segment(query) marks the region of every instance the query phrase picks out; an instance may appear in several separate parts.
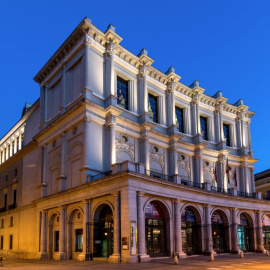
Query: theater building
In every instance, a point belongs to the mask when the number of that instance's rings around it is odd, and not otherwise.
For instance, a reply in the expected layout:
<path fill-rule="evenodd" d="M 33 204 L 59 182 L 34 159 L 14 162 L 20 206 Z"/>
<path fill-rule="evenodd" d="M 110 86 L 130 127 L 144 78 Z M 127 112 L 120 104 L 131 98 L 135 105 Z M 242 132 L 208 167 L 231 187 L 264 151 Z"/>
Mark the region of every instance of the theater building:
<path fill-rule="evenodd" d="M 220 90 L 213 96 L 209 96 L 196 80 L 189 87 L 180 82 L 181 78 L 171 66 L 165 74 L 153 67 L 153 61 L 145 48 L 136 56 L 120 45 L 122 40 L 111 24 L 104 33 L 95 27 L 89 18 L 85 18 L 37 74 L 34 79 L 40 86 L 40 97 L 33 105 L 25 104 L 22 117 L 0 141 L 0 255 L 21 258 L 52 258 L 58 260 L 75 259 L 79 260 L 102 259 L 112 262 L 142 262 L 157 257 L 214 253 L 262 252 L 269 248 L 269 201 L 262 198 L 260 192 L 256 192 L 253 173 L 255 161 L 252 149 L 250 127 L 253 112 L 240 100 L 232 105 Z"/>

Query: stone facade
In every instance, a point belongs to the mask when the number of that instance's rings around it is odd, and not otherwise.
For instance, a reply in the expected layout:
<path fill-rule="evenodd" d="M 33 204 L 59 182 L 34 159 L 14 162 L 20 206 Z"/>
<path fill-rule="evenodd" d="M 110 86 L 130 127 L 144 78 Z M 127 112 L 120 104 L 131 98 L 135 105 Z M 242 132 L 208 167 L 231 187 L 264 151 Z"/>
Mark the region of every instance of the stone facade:
<path fill-rule="evenodd" d="M 261 252 L 265 250 L 262 225 L 269 215 L 269 201 L 261 199 L 261 193 L 255 190 L 253 170 L 256 160 L 253 155 L 250 130 L 251 117 L 255 114 L 240 100 L 232 106 L 220 91 L 213 97 L 207 96 L 197 80 L 190 86 L 183 85 L 173 66 L 164 74 L 152 66 L 154 60 L 148 56 L 148 51 L 144 48 L 137 57 L 119 44 L 123 40 L 115 31 L 115 27 L 111 24 L 104 34 L 86 17 L 33 79 L 40 85 L 40 99 L 23 113 L 22 119 L 0 140 L 0 185 L 1 255 L 23 258 L 52 258 L 58 260 L 73 259 L 84 260 L 105 258 L 112 262 L 131 262 L 148 261 L 153 256 L 186 256 L 187 252 L 207 254 L 214 252 L 229 252 L 238 253 L 240 249 Z M 126 83 L 128 108 L 120 107 L 118 88 L 119 78 Z M 183 133 L 178 130 L 176 107 L 183 113 Z M 148 100 L 150 95 L 156 102 L 156 120 L 152 122 L 153 112 Z M 217 243 L 216 234 L 221 233 L 224 243 Z M 200 118 L 205 119 L 206 127 L 202 127 Z M 224 125 L 230 130 L 225 137 Z M 190 236 L 184 236 L 190 230 L 194 233 Z"/>
<path fill-rule="evenodd" d="M 255 181 L 255 187 L 257 192 L 261 192 L 263 197 L 270 200 L 270 169 L 267 170 L 259 173 L 258 173 L 254 175 Z"/>

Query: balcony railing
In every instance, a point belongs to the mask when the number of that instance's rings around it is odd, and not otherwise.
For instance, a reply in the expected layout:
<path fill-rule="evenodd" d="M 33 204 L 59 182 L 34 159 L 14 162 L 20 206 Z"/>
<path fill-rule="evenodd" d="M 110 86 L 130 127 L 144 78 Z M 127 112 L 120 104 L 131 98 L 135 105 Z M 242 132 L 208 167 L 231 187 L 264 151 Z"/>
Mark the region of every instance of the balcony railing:
<path fill-rule="evenodd" d="M 251 198 L 255 198 L 256 197 L 255 193 L 251 193 L 241 192 L 239 191 L 237 192 L 238 196 Z"/>
<path fill-rule="evenodd" d="M 266 200 L 270 200 L 270 194 L 266 194 L 268 195 L 262 195 L 262 199 Z"/>
<path fill-rule="evenodd" d="M 228 194 L 231 192 L 229 191 L 231 190 L 222 188 L 211 186 L 211 191 L 217 192 L 221 193 Z"/>
<path fill-rule="evenodd" d="M 182 180 L 181 181 L 181 185 L 185 185 L 191 187 L 199 188 L 201 189 L 203 188 L 203 184 L 201 183 L 197 183 L 192 181 Z"/>
<path fill-rule="evenodd" d="M 5 212 L 6 212 L 6 207 L 2 207 L 4 208 L 0 208 L 0 213 Z"/>
<path fill-rule="evenodd" d="M 18 204 L 16 203 L 14 203 L 8 206 L 8 210 L 10 210 L 14 209 L 18 207 Z"/>
<path fill-rule="evenodd" d="M 166 175 L 153 171 L 149 170 L 145 170 L 145 174 L 149 176 L 164 180 L 166 180 L 172 182 L 173 182 L 173 177 L 171 176 Z"/>

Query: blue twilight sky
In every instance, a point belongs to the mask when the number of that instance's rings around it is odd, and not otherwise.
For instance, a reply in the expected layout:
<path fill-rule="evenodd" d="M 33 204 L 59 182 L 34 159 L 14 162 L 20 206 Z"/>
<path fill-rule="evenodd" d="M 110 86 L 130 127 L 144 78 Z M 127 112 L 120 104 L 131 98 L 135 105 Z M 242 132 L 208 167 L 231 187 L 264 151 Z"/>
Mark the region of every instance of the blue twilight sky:
<path fill-rule="evenodd" d="M 255 167 L 255 172 L 259 172 L 270 168 L 270 163 L 268 159 L 270 147 L 268 141 L 270 132 L 269 111 L 269 88 L 270 38 L 269 34 L 270 24 L 270 1 L 229 0 L 225 1 L 209 0 L 148 1 L 116 0 L 90 1 L 51 0 L 43 1 L 34 0 L 18 1 L 0 1 L 0 52 L 1 56 L 0 75 L 1 110 L 0 117 L 0 138 L 20 119 L 23 107 L 25 102 L 33 103 L 39 98 L 39 85 L 33 81 L 33 78 L 85 16 L 91 18 L 94 25 L 104 32 L 110 23 L 116 26 L 116 32 L 124 39 L 120 44 L 133 53 L 138 54 L 143 47 L 148 48 L 148 55 L 156 61 L 152 65 L 165 73 L 170 66 L 176 67 L 176 73 L 180 75 L 182 83 L 189 85 L 195 80 L 200 80 L 200 86 L 206 89 L 205 94 L 212 95 L 221 90 L 230 103 L 234 103 L 240 98 L 257 114 L 252 118 L 251 133 L 255 157 L 259 159 Z"/>

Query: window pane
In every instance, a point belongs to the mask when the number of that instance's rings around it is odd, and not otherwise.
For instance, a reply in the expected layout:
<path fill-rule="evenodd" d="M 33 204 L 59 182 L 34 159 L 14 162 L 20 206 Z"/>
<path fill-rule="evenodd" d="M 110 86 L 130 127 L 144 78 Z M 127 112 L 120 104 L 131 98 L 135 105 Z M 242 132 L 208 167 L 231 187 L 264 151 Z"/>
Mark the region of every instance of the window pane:
<path fill-rule="evenodd" d="M 128 82 L 119 77 L 117 77 L 117 102 L 118 106 L 122 107 L 124 109 L 128 110 Z"/>
<path fill-rule="evenodd" d="M 75 230 L 76 244 L 75 251 L 78 252 L 82 252 L 83 246 L 83 229 L 77 229 Z"/>
<path fill-rule="evenodd" d="M 207 131 L 207 118 L 202 116 L 200 116 L 200 120 L 201 130 L 203 133 L 203 138 L 204 140 L 208 140 Z"/>
<path fill-rule="evenodd" d="M 54 234 L 55 232 L 54 246 L 54 251 L 59 251 L 59 231 L 55 231 Z"/>
<path fill-rule="evenodd" d="M 224 137 L 226 140 L 226 146 L 230 146 L 230 142 L 229 129 L 229 125 L 227 124 L 223 124 L 223 127 Z"/>
<path fill-rule="evenodd" d="M 158 118 L 157 103 L 157 97 L 154 96 L 149 94 L 149 98 L 148 96 L 149 102 L 149 107 L 148 109 L 150 121 L 157 123 L 158 122 Z"/>
<path fill-rule="evenodd" d="M 181 108 L 176 107 L 175 110 L 176 125 L 179 132 L 184 133 L 183 118 L 183 109 Z"/>

